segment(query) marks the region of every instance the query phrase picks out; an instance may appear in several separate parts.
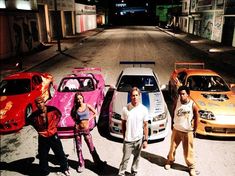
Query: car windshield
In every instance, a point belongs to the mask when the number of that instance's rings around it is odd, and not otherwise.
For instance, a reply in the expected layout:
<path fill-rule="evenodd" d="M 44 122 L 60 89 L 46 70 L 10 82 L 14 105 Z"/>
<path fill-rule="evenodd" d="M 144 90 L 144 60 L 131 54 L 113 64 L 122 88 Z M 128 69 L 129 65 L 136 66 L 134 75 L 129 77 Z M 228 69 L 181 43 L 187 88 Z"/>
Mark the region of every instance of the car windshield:
<path fill-rule="evenodd" d="M 219 92 L 228 91 L 230 90 L 226 83 L 225 82 L 221 77 L 217 76 L 189 76 L 187 80 L 187 86 L 191 89 L 189 90 L 198 91 L 204 91 Z"/>
<path fill-rule="evenodd" d="M 23 94 L 25 93 L 29 93 L 31 90 L 30 83 L 30 79 L 14 79 L 10 80 L 5 80 L 1 81 L 0 86 L 0 95 L 2 96 Z"/>
<path fill-rule="evenodd" d="M 123 75 L 120 81 L 118 87 L 117 85 L 117 90 L 121 92 L 128 92 L 130 91 L 132 87 L 138 87 L 141 91 L 154 92 L 158 92 L 159 90 L 159 88 L 156 81 L 154 76 L 139 76 L 125 75 L 124 77 Z"/>
<path fill-rule="evenodd" d="M 59 92 L 75 92 L 80 91 L 82 92 L 87 91 L 91 91 L 95 90 L 95 86 L 93 82 L 92 78 L 86 77 L 77 77 L 75 78 L 65 78 L 62 80 L 58 89 Z"/>

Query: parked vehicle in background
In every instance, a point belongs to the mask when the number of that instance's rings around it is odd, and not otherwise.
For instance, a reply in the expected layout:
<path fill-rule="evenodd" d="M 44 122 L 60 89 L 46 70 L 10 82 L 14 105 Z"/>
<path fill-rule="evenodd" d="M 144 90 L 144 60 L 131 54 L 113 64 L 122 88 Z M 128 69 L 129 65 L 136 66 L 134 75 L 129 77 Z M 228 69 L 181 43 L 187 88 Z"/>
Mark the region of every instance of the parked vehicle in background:
<path fill-rule="evenodd" d="M 228 85 L 225 81 L 220 75 L 213 71 L 208 69 L 204 69 L 204 63 L 194 63 L 176 62 L 175 65 L 175 69 L 170 77 L 169 84 L 169 88 L 170 94 L 173 99 L 177 99 L 177 90 L 179 86 L 184 85 L 190 88 L 190 96 L 195 102 L 198 107 L 200 116 L 199 117 L 198 124 L 197 133 L 203 135 L 229 137 L 235 137 L 235 93 L 230 89 L 235 86 L 234 84 Z"/>
<path fill-rule="evenodd" d="M 21 73 L 17 73 L 6 77 L 1 81 L 0 86 L 0 133 L 5 133 L 17 131 L 21 129 L 25 124 L 25 120 L 36 108 L 35 101 L 34 103 L 35 98 L 39 96 L 43 97 L 45 101 L 52 97 L 54 92 L 53 85 L 53 76 L 47 73 L 31 72 L 23 72 Z"/>
<path fill-rule="evenodd" d="M 123 107 L 130 102 L 130 91 L 132 87 L 138 87 L 141 92 L 141 100 L 142 104 L 146 106 L 149 112 L 149 118 L 148 122 L 149 128 L 149 140 L 164 139 L 168 132 L 168 121 L 169 121 L 168 117 L 169 113 L 161 90 L 159 80 L 157 76 L 151 68 L 143 67 L 130 67 L 123 69 L 119 76 L 115 87 L 109 89 L 114 89 L 114 93 L 109 107 L 109 128 L 111 136 L 119 138 L 123 138 L 122 132 L 121 121 L 121 116 Z M 131 64 L 136 65 L 151 64 L 155 64 L 155 62 L 150 62 L 146 61 L 140 62 L 128 61 L 126 62 L 119 62 L 122 64 Z"/>
<path fill-rule="evenodd" d="M 76 92 L 80 92 L 83 94 L 85 102 L 89 104 L 95 108 L 99 114 L 104 99 L 105 83 L 100 68 L 75 68 L 72 73 L 62 78 L 60 82 L 58 87 L 56 86 L 55 94 L 51 100 L 46 104 L 57 107 L 61 111 L 62 115 L 61 119 L 58 125 L 58 135 L 62 138 L 69 138 L 74 137 L 74 122 L 71 116 L 71 110 L 74 104 L 74 96 Z M 95 120 L 91 117 L 89 121 L 90 130 L 94 128 L 98 119 Z"/>

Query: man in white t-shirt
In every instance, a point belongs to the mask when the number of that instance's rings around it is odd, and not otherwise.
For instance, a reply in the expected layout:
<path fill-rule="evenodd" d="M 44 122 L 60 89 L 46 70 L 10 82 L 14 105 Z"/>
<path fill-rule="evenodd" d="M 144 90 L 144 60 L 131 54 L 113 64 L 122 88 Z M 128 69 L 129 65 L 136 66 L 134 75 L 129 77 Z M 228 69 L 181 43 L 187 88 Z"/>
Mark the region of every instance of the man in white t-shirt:
<path fill-rule="evenodd" d="M 142 146 L 144 149 L 147 147 L 148 137 L 148 111 L 146 107 L 141 103 L 140 102 L 140 95 L 141 95 L 140 91 L 137 87 L 133 87 L 130 92 L 131 100 L 131 102 L 127 104 L 128 105 L 123 108 L 122 117 L 122 129 L 124 142 L 123 143 L 123 157 L 119 168 L 119 172 L 118 175 L 125 175 L 125 173 L 129 159 L 132 153 L 134 155 L 133 162 L 131 167 L 131 171 L 132 175 L 137 175 L 139 160 Z"/>
<path fill-rule="evenodd" d="M 191 176 L 196 176 L 195 167 L 194 155 L 193 142 L 194 134 L 197 128 L 198 110 L 198 109 L 194 102 L 189 98 L 190 92 L 189 88 L 185 86 L 181 86 L 180 88 L 179 86 L 178 93 L 179 97 L 176 102 L 173 108 L 173 112 L 174 114 L 172 120 L 172 127 L 173 127 L 171 139 L 171 145 L 170 150 L 167 157 L 168 158 L 165 167 L 166 170 L 170 169 L 175 159 L 176 150 L 181 141 L 182 142 L 184 154 L 185 161 L 189 169 L 189 172 Z"/>

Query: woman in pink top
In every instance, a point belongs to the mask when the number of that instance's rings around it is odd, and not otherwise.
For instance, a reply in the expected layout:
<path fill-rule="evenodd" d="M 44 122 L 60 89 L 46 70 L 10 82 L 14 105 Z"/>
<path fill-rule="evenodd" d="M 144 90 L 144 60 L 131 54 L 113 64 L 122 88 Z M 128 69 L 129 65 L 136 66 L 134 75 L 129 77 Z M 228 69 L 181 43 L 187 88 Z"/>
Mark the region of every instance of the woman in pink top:
<path fill-rule="evenodd" d="M 96 117 L 97 113 L 96 111 L 91 105 L 84 103 L 84 98 L 82 94 L 83 93 L 78 92 L 75 94 L 74 101 L 74 105 L 71 111 L 71 115 L 73 119 L 75 122 L 74 132 L 75 136 L 76 146 L 78 158 L 78 165 L 77 172 L 82 172 L 85 166 L 84 157 L 83 159 L 82 150 L 82 135 L 88 147 L 94 161 L 96 165 L 99 170 L 103 170 L 106 163 L 106 162 L 101 161 L 99 156 L 95 149 L 90 131 L 89 125 L 90 111 L 94 119 Z"/>

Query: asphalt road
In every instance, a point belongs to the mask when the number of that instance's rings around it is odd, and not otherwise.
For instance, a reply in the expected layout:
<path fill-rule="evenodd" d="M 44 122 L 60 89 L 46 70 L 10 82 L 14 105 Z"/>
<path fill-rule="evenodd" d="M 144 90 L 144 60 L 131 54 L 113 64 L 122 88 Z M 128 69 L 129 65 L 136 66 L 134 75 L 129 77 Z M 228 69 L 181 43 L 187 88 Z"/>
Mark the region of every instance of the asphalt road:
<path fill-rule="evenodd" d="M 32 71 L 50 72 L 55 78 L 56 84 L 58 84 L 63 75 L 70 73 L 73 67 L 101 67 L 107 85 L 114 85 L 120 72 L 125 66 L 119 64 L 120 61 L 127 60 L 136 60 L 134 61 L 148 60 L 155 61 L 157 64 L 152 67 L 159 77 L 161 84 L 167 84 L 171 73 L 173 70 L 175 61 L 198 61 L 200 57 L 202 62 L 207 59 L 204 54 L 185 45 L 175 39 L 153 27 L 134 27 L 128 27 L 105 30 L 98 35 L 92 37 L 82 43 L 78 43 L 72 48 L 37 67 L 32 69 Z M 31 126 L 27 126 L 17 133 L 5 135 L 1 135 L 1 155 L 0 172 L 1 176 L 30 175 L 36 175 L 38 170 L 37 147 L 37 134 Z M 195 139 L 195 149 L 196 169 L 199 171 L 201 176 L 207 176 L 211 175 L 218 176 L 224 175 L 229 176 L 235 175 L 235 144 L 234 139 L 201 137 Z M 77 160 L 73 139 L 63 139 L 62 142 L 70 164 L 72 175 L 90 176 L 97 175 L 116 175 L 122 156 L 122 141 L 109 137 L 100 133 L 106 129 L 99 129 L 95 128 L 92 132 L 94 143 L 102 160 L 106 160 L 108 165 L 101 174 L 95 168 L 92 159 L 85 142 L 83 146 L 84 154 L 86 161 L 86 168 L 83 173 L 78 174 L 75 169 Z M 140 169 L 139 175 L 144 176 L 166 175 L 183 176 L 189 175 L 186 170 L 186 165 L 184 161 L 182 148 L 180 145 L 177 151 L 175 164 L 173 169 L 167 171 L 163 168 L 170 145 L 171 131 L 163 141 L 155 141 L 149 144 L 147 148 L 141 152 Z M 235 79 L 230 73 L 215 67 L 211 61 L 209 67 L 215 70 L 225 77 L 225 79 L 235 83 Z M 59 167 L 55 161 L 52 152 L 50 156 L 51 175 L 56 175 Z M 172 103 L 168 98 L 165 92 L 165 96 L 169 110 Z"/>

